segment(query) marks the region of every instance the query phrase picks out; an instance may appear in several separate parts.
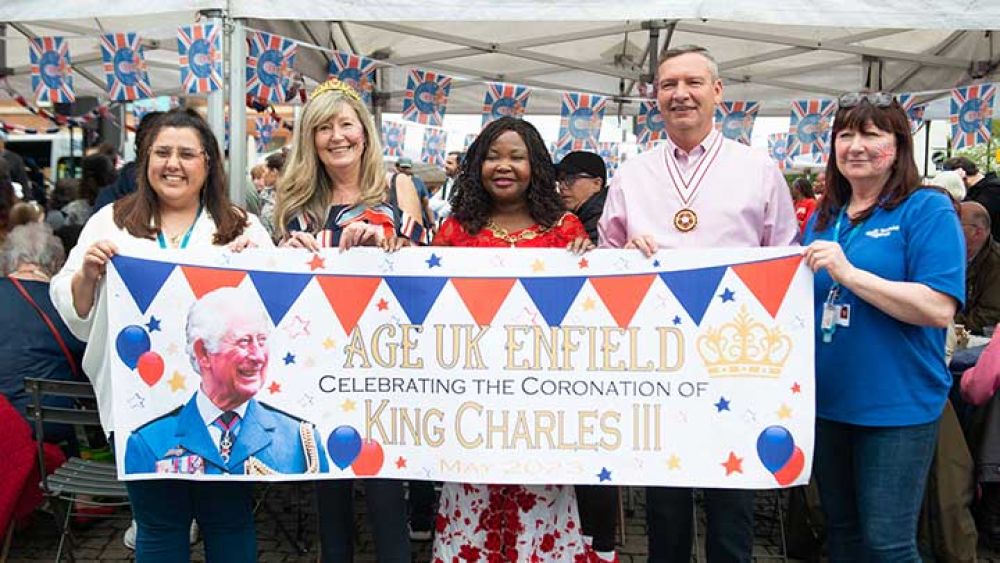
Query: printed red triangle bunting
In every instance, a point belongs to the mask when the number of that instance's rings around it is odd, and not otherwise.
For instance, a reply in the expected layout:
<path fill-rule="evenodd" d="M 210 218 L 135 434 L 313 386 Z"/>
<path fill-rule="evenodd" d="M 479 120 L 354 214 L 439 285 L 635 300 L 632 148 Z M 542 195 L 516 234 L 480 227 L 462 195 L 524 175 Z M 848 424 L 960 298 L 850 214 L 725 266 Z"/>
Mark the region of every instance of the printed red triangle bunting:
<path fill-rule="evenodd" d="M 783 302 L 790 284 L 802 259 L 801 254 L 787 257 L 730 266 L 733 270 L 756 297 L 772 317 L 776 316 Z"/>

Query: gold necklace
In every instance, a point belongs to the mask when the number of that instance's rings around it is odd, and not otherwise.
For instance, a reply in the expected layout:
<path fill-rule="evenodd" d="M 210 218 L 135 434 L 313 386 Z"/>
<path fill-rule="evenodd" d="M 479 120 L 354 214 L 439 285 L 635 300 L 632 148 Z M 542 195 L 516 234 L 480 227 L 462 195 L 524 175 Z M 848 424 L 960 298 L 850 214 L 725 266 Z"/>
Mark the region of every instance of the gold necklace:
<path fill-rule="evenodd" d="M 500 226 L 491 217 L 487 222 L 486 227 L 493 232 L 494 236 L 499 239 L 510 244 L 511 247 L 516 247 L 517 242 L 534 239 L 549 230 L 548 228 L 538 230 L 534 230 L 529 227 L 523 229 L 516 235 L 511 235 L 508 230 Z"/>

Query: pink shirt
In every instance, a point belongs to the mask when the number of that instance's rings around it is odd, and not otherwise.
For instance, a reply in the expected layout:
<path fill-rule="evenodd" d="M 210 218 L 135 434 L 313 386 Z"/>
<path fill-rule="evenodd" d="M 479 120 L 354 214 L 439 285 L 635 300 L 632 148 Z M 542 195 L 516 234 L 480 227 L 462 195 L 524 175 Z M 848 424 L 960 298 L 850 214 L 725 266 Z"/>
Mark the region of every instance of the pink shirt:
<path fill-rule="evenodd" d="M 631 239 L 644 235 L 652 235 L 660 248 L 785 246 L 798 243 L 799 230 L 789 189 L 776 164 L 764 153 L 723 137 L 722 144 L 712 161 L 711 145 L 719 133 L 713 130 L 698 146 L 686 153 L 669 140 L 658 147 L 630 159 L 619 168 L 611 182 L 603 214 L 598 225 L 601 248 L 621 248 Z M 681 189 L 688 201 L 686 206 L 672 180 L 668 168 L 666 151 L 673 151 L 681 174 L 689 178 L 690 191 Z M 674 213 L 686 207 L 697 213 L 698 223 L 694 230 L 684 233 L 674 228 Z"/>
<path fill-rule="evenodd" d="M 961 379 L 961 392 L 966 401 L 975 405 L 981 405 L 989 401 L 1000 387 L 1000 332 L 995 332 L 990 342 L 981 354 L 975 366 L 966 370 Z"/>

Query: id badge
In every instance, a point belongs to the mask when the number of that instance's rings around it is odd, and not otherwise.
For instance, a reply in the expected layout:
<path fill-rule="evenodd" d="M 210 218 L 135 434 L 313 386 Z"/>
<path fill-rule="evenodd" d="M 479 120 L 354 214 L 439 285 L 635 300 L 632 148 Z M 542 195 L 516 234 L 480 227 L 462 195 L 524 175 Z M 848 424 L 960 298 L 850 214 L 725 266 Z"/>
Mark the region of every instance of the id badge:
<path fill-rule="evenodd" d="M 832 329 L 837 322 L 839 311 L 838 312 L 839 306 L 832 303 L 825 303 L 823 306 L 820 328 L 825 331 Z"/>
<path fill-rule="evenodd" d="M 839 306 L 839 310 L 836 319 L 836 323 L 837 325 L 845 328 L 850 326 L 851 308 L 850 304 L 844 304 Z"/>

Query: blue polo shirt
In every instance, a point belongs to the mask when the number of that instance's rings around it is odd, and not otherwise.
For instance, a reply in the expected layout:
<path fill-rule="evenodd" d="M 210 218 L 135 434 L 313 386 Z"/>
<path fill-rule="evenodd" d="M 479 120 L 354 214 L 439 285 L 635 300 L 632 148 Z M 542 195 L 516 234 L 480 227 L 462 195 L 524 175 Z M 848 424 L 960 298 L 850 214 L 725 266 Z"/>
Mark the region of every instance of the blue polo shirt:
<path fill-rule="evenodd" d="M 830 343 L 823 343 L 820 327 L 821 315 L 832 281 L 825 269 L 815 274 L 816 378 L 817 417 L 865 426 L 903 426 L 931 422 L 940 416 L 951 385 L 951 376 L 945 363 L 945 329 L 912 325 L 895 319 L 841 287 L 839 303 L 851 305 L 850 327 L 838 326 Z M 965 263 L 964 240 L 958 217 L 949 198 L 934 189 L 919 189 L 893 210 L 879 208 L 859 226 L 853 228 L 847 220 L 842 221 L 839 239 L 849 260 L 854 266 L 888 280 L 920 283 L 954 298 L 960 305 L 964 302 Z M 815 231 L 815 214 L 808 224 L 804 239 L 806 244 L 816 240 L 834 240 L 834 219 L 824 231 Z M 848 234 L 852 228 L 860 229 L 848 242 Z"/>

